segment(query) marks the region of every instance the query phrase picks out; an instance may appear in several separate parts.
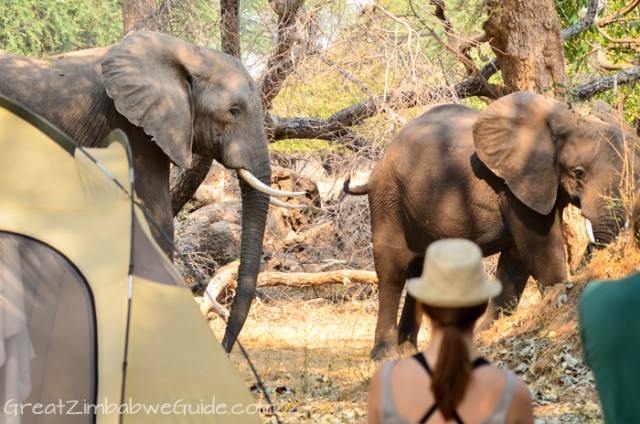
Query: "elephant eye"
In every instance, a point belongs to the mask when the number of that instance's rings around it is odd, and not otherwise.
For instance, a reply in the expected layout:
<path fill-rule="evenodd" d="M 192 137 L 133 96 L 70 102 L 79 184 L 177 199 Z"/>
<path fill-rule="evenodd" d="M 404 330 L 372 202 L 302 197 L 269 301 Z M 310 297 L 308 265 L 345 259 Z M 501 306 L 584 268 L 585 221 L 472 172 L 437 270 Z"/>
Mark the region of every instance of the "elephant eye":
<path fill-rule="evenodd" d="M 241 113 L 240 108 L 236 106 L 234 106 L 229 109 L 229 113 L 233 119 L 238 119 Z"/>
<path fill-rule="evenodd" d="M 577 180 L 582 181 L 585 179 L 587 174 L 585 169 L 581 167 L 577 166 L 579 167 L 572 168 L 574 169 L 572 170 L 574 175 Z"/>

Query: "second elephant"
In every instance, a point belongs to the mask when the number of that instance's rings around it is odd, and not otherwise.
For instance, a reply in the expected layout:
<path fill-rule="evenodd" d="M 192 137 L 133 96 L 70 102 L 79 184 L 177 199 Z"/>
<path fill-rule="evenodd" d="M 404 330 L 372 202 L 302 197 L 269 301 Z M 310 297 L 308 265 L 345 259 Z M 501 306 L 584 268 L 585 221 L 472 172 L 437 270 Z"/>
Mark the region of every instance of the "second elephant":
<path fill-rule="evenodd" d="M 364 185 L 356 187 L 345 184 L 345 191 L 351 194 L 368 194 L 371 217 L 374 262 L 379 281 L 379 307 L 372 358 L 379 359 L 405 342 L 416 343 L 419 324 L 415 319 L 413 298 L 407 298 L 398 330 L 397 315 L 400 299 L 407 275 L 418 268 L 427 246 L 435 240 L 454 237 L 470 239 L 479 244 L 485 256 L 500 253 L 496 275 L 504 284 L 504 292 L 494 301 L 497 308 L 515 309 L 530 275 L 536 279 L 541 288 L 567 281 L 568 275 L 561 221 L 562 210 L 570 204 L 576 205 L 592 225 L 594 238 L 603 244 L 612 241 L 626 221 L 626 212 L 619 202 L 620 186 L 630 153 L 627 143 L 631 143 L 620 126 L 601 116 L 582 117 L 563 103 L 532 93 L 519 92 L 500 98 L 481 112 L 461 105 L 447 105 L 435 107 L 409 123 L 398 133 Z"/>

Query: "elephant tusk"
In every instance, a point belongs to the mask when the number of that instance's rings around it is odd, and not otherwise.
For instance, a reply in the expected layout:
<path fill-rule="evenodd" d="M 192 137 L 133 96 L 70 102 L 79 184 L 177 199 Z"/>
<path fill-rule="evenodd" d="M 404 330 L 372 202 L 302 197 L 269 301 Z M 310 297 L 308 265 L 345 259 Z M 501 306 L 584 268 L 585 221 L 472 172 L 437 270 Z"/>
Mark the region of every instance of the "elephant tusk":
<path fill-rule="evenodd" d="M 588 238 L 591 243 L 595 243 L 596 241 L 594 236 L 592 224 L 590 220 L 585 218 L 585 225 L 586 231 Z"/>
<path fill-rule="evenodd" d="M 275 189 L 263 183 L 250 172 L 245 169 L 238 169 L 237 172 L 240 177 L 253 188 L 261 192 L 272 196 L 285 197 L 303 197 L 307 194 L 304 192 L 291 192 Z"/>
<path fill-rule="evenodd" d="M 279 200 L 272 197 L 270 197 L 270 203 L 274 205 L 275 206 L 292 209 L 299 208 L 306 208 L 307 206 L 308 205 L 300 204 L 290 204 Z"/>

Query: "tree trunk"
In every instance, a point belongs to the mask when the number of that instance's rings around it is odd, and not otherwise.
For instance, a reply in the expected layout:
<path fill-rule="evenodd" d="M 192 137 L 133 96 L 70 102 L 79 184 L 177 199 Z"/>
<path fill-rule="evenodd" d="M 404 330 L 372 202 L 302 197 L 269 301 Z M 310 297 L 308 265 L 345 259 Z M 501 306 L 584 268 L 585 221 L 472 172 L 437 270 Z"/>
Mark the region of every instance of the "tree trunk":
<path fill-rule="evenodd" d="M 235 57 L 241 58 L 240 32 L 239 3 L 238 0 L 220 0 L 221 32 L 221 50 Z"/>
<path fill-rule="evenodd" d="M 530 91 L 561 99 L 565 98 L 568 91 L 568 80 L 564 68 L 564 58 L 563 41 L 560 23 L 555 12 L 552 0 L 488 0 L 484 3 L 490 16 L 483 26 L 493 51 L 499 59 L 506 92 Z"/>

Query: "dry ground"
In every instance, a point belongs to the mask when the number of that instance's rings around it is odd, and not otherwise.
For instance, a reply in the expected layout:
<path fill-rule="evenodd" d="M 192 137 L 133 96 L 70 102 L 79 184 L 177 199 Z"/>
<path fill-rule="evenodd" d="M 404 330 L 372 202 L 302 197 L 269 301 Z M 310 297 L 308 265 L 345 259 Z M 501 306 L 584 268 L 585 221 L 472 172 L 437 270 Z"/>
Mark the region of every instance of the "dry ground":
<path fill-rule="evenodd" d="M 368 352 L 372 345 L 377 305 L 375 290 L 369 287 L 354 285 L 350 287 L 335 287 L 319 290 L 268 289 L 264 291 L 254 306 L 240 337 L 266 387 L 282 423 L 357 423 L 366 421 L 366 397 L 370 378 L 377 364 L 369 360 Z M 554 287 L 542 301 L 534 284 L 530 282 L 517 313 L 501 319 L 490 329 L 478 335 L 477 342 L 483 354 L 496 364 L 516 372 L 526 381 L 534 394 L 536 423 L 602 423 L 601 415 L 592 375 L 583 364 L 576 312 L 579 296 L 587 280 L 617 278 L 638 270 L 640 252 L 629 243 L 621 241 L 607 249 L 596 253 L 590 264 L 578 274 L 571 285 Z M 232 361 L 251 387 L 256 382 L 237 347 L 232 355 Z M 213 319 L 210 326 L 220 338 L 224 328 L 220 319 Z M 422 328 L 418 343 L 423 347 L 428 337 L 427 328 Z M 263 414 L 264 422 L 275 422 L 274 416 Z M 262 398 L 256 389 L 256 398 Z"/>

